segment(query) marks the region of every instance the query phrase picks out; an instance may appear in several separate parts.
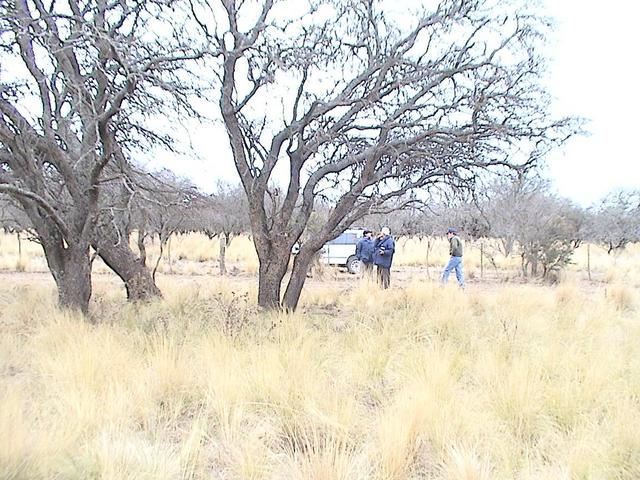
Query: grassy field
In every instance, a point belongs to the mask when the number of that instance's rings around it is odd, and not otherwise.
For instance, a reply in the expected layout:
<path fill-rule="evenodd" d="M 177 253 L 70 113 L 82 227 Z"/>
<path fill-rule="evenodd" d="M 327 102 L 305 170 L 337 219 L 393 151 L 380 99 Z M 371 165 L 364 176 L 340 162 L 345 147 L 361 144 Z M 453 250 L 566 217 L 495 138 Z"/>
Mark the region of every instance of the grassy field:
<path fill-rule="evenodd" d="M 114 275 L 97 275 L 89 320 L 55 310 L 54 282 L 42 272 L 41 256 L 33 244 L 24 245 L 19 266 L 14 238 L 3 236 L 0 241 L 0 385 L 0 479 L 446 479 L 457 480 L 522 479 L 640 479 L 640 310 L 638 245 L 613 258 L 592 247 L 593 282 L 588 282 L 579 255 L 562 282 L 555 286 L 502 282 L 515 275 L 517 259 L 505 259 L 499 270 L 481 280 L 475 248 L 468 248 L 467 271 L 472 278 L 466 291 L 439 287 L 420 263 L 424 243 L 410 240 L 399 251 L 391 290 L 381 293 L 375 286 L 331 269 L 309 280 L 299 311 L 290 315 L 259 312 L 255 307 L 255 257 L 245 238 L 233 241 L 228 255 L 235 273 L 223 279 L 215 274 L 217 244 L 191 235 L 174 241 L 171 270 L 166 261 L 158 280 L 166 299 L 144 305 L 128 305 Z M 435 278 L 445 258 L 444 243 L 434 247 L 431 276 Z"/>

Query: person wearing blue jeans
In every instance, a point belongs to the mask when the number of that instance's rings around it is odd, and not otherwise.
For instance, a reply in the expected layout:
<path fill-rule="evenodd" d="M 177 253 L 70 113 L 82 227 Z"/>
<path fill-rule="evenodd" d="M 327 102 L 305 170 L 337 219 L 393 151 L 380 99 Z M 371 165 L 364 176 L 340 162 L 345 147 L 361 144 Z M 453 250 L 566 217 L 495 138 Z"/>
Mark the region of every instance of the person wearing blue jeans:
<path fill-rule="evenodd" d="M 461 289 L 465 287 L 462 261 L 463 251 L 462 241 L 460 239 L 457 235 L 457 230 L 451 227 L 447 231 L 447 237 L 449 241 L 450 249 L 450 254 L 451 256 L 442 274 L 441 280 L 443 284 L 447 283 L 451 271 L 455 270 L 457 282 Z"/>

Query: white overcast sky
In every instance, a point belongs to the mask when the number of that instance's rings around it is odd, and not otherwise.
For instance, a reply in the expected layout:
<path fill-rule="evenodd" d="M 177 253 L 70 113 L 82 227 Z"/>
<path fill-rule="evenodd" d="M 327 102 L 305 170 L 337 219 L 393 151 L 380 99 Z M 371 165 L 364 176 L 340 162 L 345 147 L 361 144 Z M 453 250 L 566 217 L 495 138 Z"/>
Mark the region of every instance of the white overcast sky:
<path fill-rule="evenodd" d="M 605 2 L 594 0 L 546 0 L 548 14 L 557 19 L 556 38 L 550 45 L 550 53 L 553 59 L 548 85 L 556 100 L 557 112 L 564 112 L 589 118 L 591 122 L 587 126 L 590 136 L 573 139 L 562 151 L 556 152 L 548 158 L 549 174 L 559 193 L 583 205 L 589 205 L 614 188 L 640 188 L 640 131 L 638 119 L 640 112 L 640 74 L 638 68 L 640 53 L 640 36 L 637 25 L 640 18 L 640 0 L 612 0 Z"/>
<path fill-rule="evenodd" d="M 588 136 L 574 138 L 560 150 L 552 153 L 547 160 L 547 176 L 552 181 L 557 193 L 587 207 L 613 189 L 622 188 L 640 188 L 640 123 L 637 118 L 640 113 L 640 75 L 638 71 L 640 40 L 637 25 L 640 15 L 640 0 L 544 0 L 547 15 L 556 20 L 555 35 L 549 39 L 548 54 L 552 61 L 547 84 L 555 100 L 555 114 L 560 115 L 574 115 L 588 119 Z M 228 181 L 238 182 L 221 124 L 215 127 L 198 128 L 188 132 L 195 149 L 201 155 L 202 159 L 163 158 L 161 162 L 178 173 L 192 178 L 203 190 L 211 190 L 218 178 Z"/>

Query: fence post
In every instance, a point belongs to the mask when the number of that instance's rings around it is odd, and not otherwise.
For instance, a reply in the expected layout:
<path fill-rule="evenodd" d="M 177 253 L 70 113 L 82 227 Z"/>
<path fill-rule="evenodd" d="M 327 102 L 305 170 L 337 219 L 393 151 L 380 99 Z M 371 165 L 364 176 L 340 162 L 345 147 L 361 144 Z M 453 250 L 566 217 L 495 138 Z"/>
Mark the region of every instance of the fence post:
<path fill-rule="evenodd" d="M 590 245 L 588 242 L 587 247 L 587 264 L 588 278 L 590 281 L 592 280 L 591 275 L 590 256 Z"/>

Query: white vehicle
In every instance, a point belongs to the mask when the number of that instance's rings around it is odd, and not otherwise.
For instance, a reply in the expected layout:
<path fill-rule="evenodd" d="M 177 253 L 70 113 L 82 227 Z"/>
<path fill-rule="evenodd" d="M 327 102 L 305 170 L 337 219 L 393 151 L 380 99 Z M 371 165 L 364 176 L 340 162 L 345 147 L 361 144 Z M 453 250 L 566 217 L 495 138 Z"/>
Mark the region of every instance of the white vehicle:
<path fill-rule="evenodd" d="M 356 246 L 358 242 L 363 236 L 364 229 L 358 228 L 352 228 L 346 230 L 336 238 L 326 243 L 322 248 L 320 252 L 320 258 L 322 262 L 330 265 L 346 267 L 349 272 L 353 274 L 358 273 L 360 269 L 360 262 L 356 255 Z"/>
<path fill-rule="evenodd" d="M 360 272 L 360 262 L 356 255 L 356 247 L 358 242 L 363 236 L 364 229 L 360 228 L 352 228 L 346 230 L 336 238 L 326 243 L 320 250 L 320 261 L 331 266 L 335 266 L 346 267 L 349 273 L 354 274 Z M 297 255 L 300 249 L 300 245 L 296 243 L 292 249 L 292 254 Z"/>

